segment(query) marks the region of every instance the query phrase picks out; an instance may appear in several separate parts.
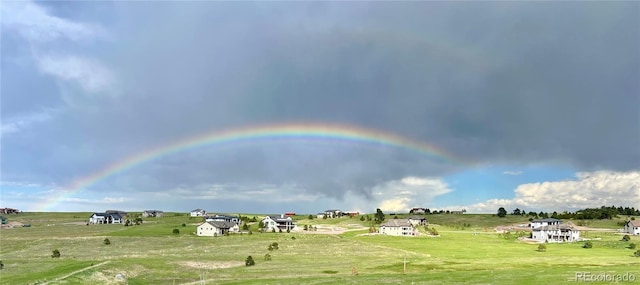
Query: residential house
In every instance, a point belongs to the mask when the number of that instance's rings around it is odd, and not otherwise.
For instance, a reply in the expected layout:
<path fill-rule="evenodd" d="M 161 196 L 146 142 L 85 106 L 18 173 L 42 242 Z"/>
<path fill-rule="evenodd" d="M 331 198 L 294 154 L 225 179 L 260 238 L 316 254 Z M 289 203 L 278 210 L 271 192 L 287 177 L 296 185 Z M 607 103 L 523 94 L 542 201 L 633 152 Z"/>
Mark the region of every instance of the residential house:
<path fill-rule="evenodd" d="M 417 230 L 409 220 L 410 219 L 391 219 L 386 222 L 380 225 L 379 232 L 380 234 L 398 236 L 414 236 L 418 234 Z"/>
<path fill-rule="evenodd" d="M 416 207 L 412 208 L 409 212 L 409 213 L 416 214 L 424 214 L 426 213 L 426 209 L 425 208 L 421 208 Z"/>
<path fill-rule="evenodd" d="M 0 208 L 0 214 L 15 214 L 19 213 L 19 211 L 18 209 L 10 208 Z"/>
<path fill-rule="evenodd" d="M 195 209 L 190 212 L 190 216 L 193 217 L 204 216 L 206 215 L 206 211 L 202 209 Z"/>
<path fill-rule="evenodd" d="M 285 215 L 286 216 L 292 217 L 296 215 L 296 213 L 294 212 L 285 212 L 284 216 Z"/>
<path fill-rule="evenodd" d="M 347 216 L 352 217 L 360 215 L 361 214 L 357 211 L 346 211 L 341 214 Z"/>
<path fill-rule="evenodd" d="M 217 214 L 213 216 L 205 216 L 203 217 L 206 222 L 215 221 L 222 221 L 232 223 L 239 225 L 241 225 L 242 221 L 239 216 L 219 215 Z"/>
<path fill-rule="evenodd" d="M 341 211 L 337 209 L 332 209 L 334 210 L 325 210 L 325 214 L 327 217 L 328 218 L 336 218 L 340 217 L 342 212 Z"/>
<path fill-rule="evenodd" d="M 532 220 L 530 224 L 531 229 L 533 229 L 544 226 L 559 226 L 561 222 L 560 220 L 553 218 L 548 218 L 544 219 Z"/>
<path fill-rule="evenodd" d="M 157 210 L 146 210 L 142 212 L 142 217 L 163 217 L 163 211 Z"/>
<path fill-rule="evenodd" d="M 450 211 L 450 214 L 462 214 L 466 213 L 466 210 L 464 209 L 462 210 L 454 210 Z"/>
<path fill-rule="evenodd" d="M 571 226 L 567 225 L 560 225 L 559 223 L 555 223 L 551 225 L 540 226 L 532 229 L 532 239 L 541 242 L 569 242 L 576 241 L 580 239 L 580 232 Z"/>
<path fill-rule="evenodd" d="M 408 221 L 415 227 L 419 226 L 420 225 L 426 225 L 428 224 L 425 216 L 415 215 L 413 215 L 408 217 Z"/>
<path fill-rule="evenodd" d="M 294 230 L 298 224 L 290 217 L 286 217 L 283 215 L 278 216 L 267 216 L 262 220 L 263 228 L 265 231 Z"/>
<path fill-rule="evenodd" d="M 222 221 L 212 221 L 208 222 L 201 223 L 197 228 L 197 236 L 221 236 L 227 233 L 232 232 L 238 232 L 239 230 L 238 225 L 230 222 Z"/>
<path fill-rule="evenodd" d="M 94 213 L 90 216 L 89 223 L 92 224 L 121 224 L 123 223 L 123 219 L 121 215 L 116 213 L 109 214 L 107 213 Z"/>
<path fill-rule="evenodd" d="M 640 220 L 630 220 L 629 222 L 628 220 L 624 227 L 624 232 L 627 233 L 635 235 L 640 235 Z"/>
<path fill-rule="evenodd" d="M 323 219 L 325 217 L 325 213 L 323 212 L 319 213 L 317 213 L 317 219 Z"/>

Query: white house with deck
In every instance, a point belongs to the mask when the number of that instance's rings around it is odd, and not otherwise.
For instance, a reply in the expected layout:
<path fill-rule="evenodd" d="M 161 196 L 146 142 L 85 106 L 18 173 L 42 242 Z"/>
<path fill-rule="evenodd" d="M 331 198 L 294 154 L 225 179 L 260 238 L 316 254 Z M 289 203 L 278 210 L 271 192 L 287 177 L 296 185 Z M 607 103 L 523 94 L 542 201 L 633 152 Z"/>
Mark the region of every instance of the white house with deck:
<path fill-rule="evenodd" d="M 195 209 L 190 212 L 190 216 L 192 217 L 205 216 L 206 214 L 206 210 L 200 209 Z"/>
<path fill-rule="evenodd" d="M 640 220 L 630 220 L 629 222 L 628 220 L 624 227 L 624 232 L 629 234 L 636 235 L 640 235 Z"/>
<path fill-rule="evenodd" d="M 286 217 L 283 215 L 278 216 L 267 216 L 261 221 L 263 226 L 263 230 L 268 231 L 277 231 L 282 230 L 284 231 L 289 230 L 293 230 L 297 227 L 297 223 L 290 217 Z"/>
<path fill-rule="evenodd" d="M 386 222 L 380 225 L 379 229 L 379 233 L 384 235 L 403 236 L 414 236 L 418 234 L 417 230 L 411 222 L 407 219 L 391 219 Z"/>
<path fill-rule="evenodd" d="M 580 240 L 580 232 L 571 226 L 565 225 L 552 225 L 548 226 L 542 226 L 532 229 L 532 239 L 533 239 L 539 242 L 569 242 L 576 241 Z"/>
<path fill-rule="evenodd" d="M 116 213 L 108 214 L 110 213 L 94 213 L 90 216 L 89 220 L 89 224 L 119 224 L 123 223 L 123 219 L 121 215 Z"/>

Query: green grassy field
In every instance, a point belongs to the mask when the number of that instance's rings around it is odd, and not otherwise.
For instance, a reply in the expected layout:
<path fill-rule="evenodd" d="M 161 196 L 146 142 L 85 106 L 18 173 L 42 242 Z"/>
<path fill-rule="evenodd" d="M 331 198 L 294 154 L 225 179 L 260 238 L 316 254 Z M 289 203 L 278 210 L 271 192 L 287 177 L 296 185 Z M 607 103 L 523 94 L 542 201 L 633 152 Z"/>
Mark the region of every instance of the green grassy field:
<path fill-rule="evenodd" d="M 257 233 L 256 224 L 252 224 L 253 235 L 239 234 L 221 237 L 198 237 L 193 234 L 201 218 L 192 218 L 185 215 L 168 213 L 164 218 L 147 218 L 142 226 L 125 227 L 121 225 L 84 225 L 91 213 L 23 213 L 8 216 L 9 220 L 31 224 L 31 227 L 0 230 L 0 258 L 5 266 L 0 272 L 0 284 L 204 284 L 248 284 L 475 284 L 532 284 L 543 283 L 556 284 L 575 283 L 575 272 L 589 272 L 593 274 L 633 274 L 640 283 L 640 258 L 633 257 L 633 250 L 627 248 L 629 243 L 640 244 L 640 237 L 632 237 L 631 242 L 620 241 L 623 235 L 612 232 L 588 232 L 588 238 L 596 238 L 591 249 L 582 248 L 583 242 L 558 244 L 547 244 L 547 252 L 537 252 L 538 245 L 517 241 L 514 234 L 509 237 L 487 230 L 499 225 L 526 223 L 526 218 L 518 217 L 497 218 L 490 215 L 431 215 L 426 217 L 440 231 L 441 237 L 396 237 L 373 235 L 360 235 L 367 230 L 348 231 L 341 235 L 297 233 Z M 322 220 L 307 220 L 305 215 L 297 218 L 300 225 L 332 226 L 357 229 L 370 224 L 357 217 Z M 595 221 L 604 228 L 616 228 L 617 220 Z M 256 266 L 244 267 L 244 259 L 250 255 L 256 260 Z M 279 242 L 279 249 L 270 252 L 267 248 L 273 242 Z M 59 249 L 61 258 L 51 258 L 52 249 Z M 116 281 L 116 274 L 125 275 L 126 281 Z M 272 254 L 272 261 L 263 260 L 266 253 Z M 110 246 L 103 243 L 105 237 L 111 241 Z M 173 229 L 179 229 L 181 234 L 172 234 Z M 354 268 L 359 275 L 351 275 Z"/>

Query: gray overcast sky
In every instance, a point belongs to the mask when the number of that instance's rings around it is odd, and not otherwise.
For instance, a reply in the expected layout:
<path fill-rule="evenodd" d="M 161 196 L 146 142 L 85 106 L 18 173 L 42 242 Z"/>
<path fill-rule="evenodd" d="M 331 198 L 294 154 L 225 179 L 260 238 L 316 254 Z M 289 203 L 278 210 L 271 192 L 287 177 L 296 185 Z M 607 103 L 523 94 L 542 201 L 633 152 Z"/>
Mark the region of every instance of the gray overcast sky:
<path fill-rule="evenodd" d="M 500 203 L 545 208 L 540 202 L 518 202 L 518 189 L 531 183 L 573 180 L 579 186 L 586 178 L 580 172 L 612 182 L 612 177 L 627 177 L 627 184 L 580 190 L 595 203 L 640 203 L 640 191 L 634 177 L 640 170 L 640 4 L 636 2 L 346 2 L 2 2 L 2 205 L 29 209 L 84 210 L 109 207 L 185 209 L 198 207 L 234 211 L 282 211 L 286 208 L 311 213 L 333 205 L 370 211 L 381 205 L 398 208 L 420 205 L 435 207 L 459 206 L 484 211 Z M 476 162 L 473 166 L 445 163 L 404 149 L 323 142 L 278 141 L 197 148 L 149 161 L 96 183 L 78 193 L 68 193 L 71 182 L 143 151 L 200 134 L 263 124 L 293 123 L 317 122 L 366 128 L 437 146 L 455 155 Z M 531 175 L 504 175 L 505 171 L 525 172 Z M 556 191 L 569 191 L 565 184 Z M 575 207 L 597 205 L 576 203 Z M 484 193 L 478 188 L 495 188 Z"/>

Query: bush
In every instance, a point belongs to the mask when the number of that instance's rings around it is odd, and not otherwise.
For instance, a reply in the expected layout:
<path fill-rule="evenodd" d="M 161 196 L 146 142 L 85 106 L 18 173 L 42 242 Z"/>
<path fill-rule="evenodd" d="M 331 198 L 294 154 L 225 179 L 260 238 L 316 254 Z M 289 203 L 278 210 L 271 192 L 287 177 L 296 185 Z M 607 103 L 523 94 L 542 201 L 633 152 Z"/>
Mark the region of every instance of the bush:
<path fill-rule="evenodd" d="M 252 235 L 252 231 L 250 229 L 248 233 L 250 235 Z"/>
<path fill-rule="evenodd" d="M 279 244 L 277 242 L 273 242 L 271 245 L 273 248 L 277 250 L 278 248 L 279 250 Z"/>
<path fill-rule="evenodd" d="M 622 241 L 624 241 L 628 242 L 630 240 L 630 236 L 628 235 L 624 235 L 622 239 Z"/>
<path fill-rule="evenodd" d="M 54 258 L 59 258 L 61 255 L 60 251 L 58 249 L 54 249 L 52 252 L 52 253 L 51 257 Z"/>
<path fill-rule="evenodd" d="M 640 257 L 640 250 L 636 250 L 636 252 L 634 252 L 634 256 L 636 257 Z"/>
<path fill-rule="evenodd" d="M 634 243 L 630 243 L 628 246 L 629 249 L 635 249 L 636 248 L 636 244 Z"/>
<path fill-rule="evenodd" d="M 173 230 L 173 234 L 180 234 L 180 230 L 176 228 L 174 229 Z"/>
<path fill-rule="evenodd" d="M 290 229 L 288 227 L 286 231 L 288 233 L 290 233 Z"/>
<path fill-rule="evenodd" d="M 303 229 L 306 231 L 308 230 L 308 226 L 306 225 L 305 224 Z"/>
<path fill-rule="evenodd" d="M 538 247 L 537 251 L 542 252 L 546 252 L 546 250 L 547 248 L 545 244 L 540 244 Z"/>
<path fill-rule="evenodd" d="M 588 248 L 586 249 L 591 248 L 593 247 L 593 246 L 591 242 L 592 241 L 587 241 L 583 246 L 583 248 Z"/>
<path fill-rule="evenodd" d="M 272 258 L 270 254 L 268 252 L 266 255 L 265 253 L 264 260 L 266 261 L 270 261 Z"/>
<path fill-rule="evenodd" d="M 182 227 L 186 227 L 186 223 L 182 223 Z"/>
<path fill-rule="evenodd" d="M 2 261 L 0 259 L 0 269 L 3 269 L 4 267 L 4 265 Z"/>
<path fill-rule="evenodd" d="M 274 251 L 272 250 L 274 249 L 272 245 L 271 244 L 268 246 L 268 250 L 270 251 Z"/>
<path fill-rule="evenodd" d="M 110 245 L 111 243 L 109 239 L 107 238 L 106 237 L 103 241 L 104 244 L 106 245 Z"/>
<path fill-rule="evenodd" d="M 244 225 L 243 223 L 242 230 L 245 231 L 249 230 L 249 228 L 248 224 L 245 223 Z"/>
<path fill-rule="evenodd" d="M 275 228 L 272 228 L 272 233 L 275 233 L 276 232 Z"/>
<path fill-rule="evenodd" d="M 253 260 L 252 256 L 248 256 L 245 261 L 245 265 L 247 266 L 251 266 L 255 265 L 255 261 Z"/>

